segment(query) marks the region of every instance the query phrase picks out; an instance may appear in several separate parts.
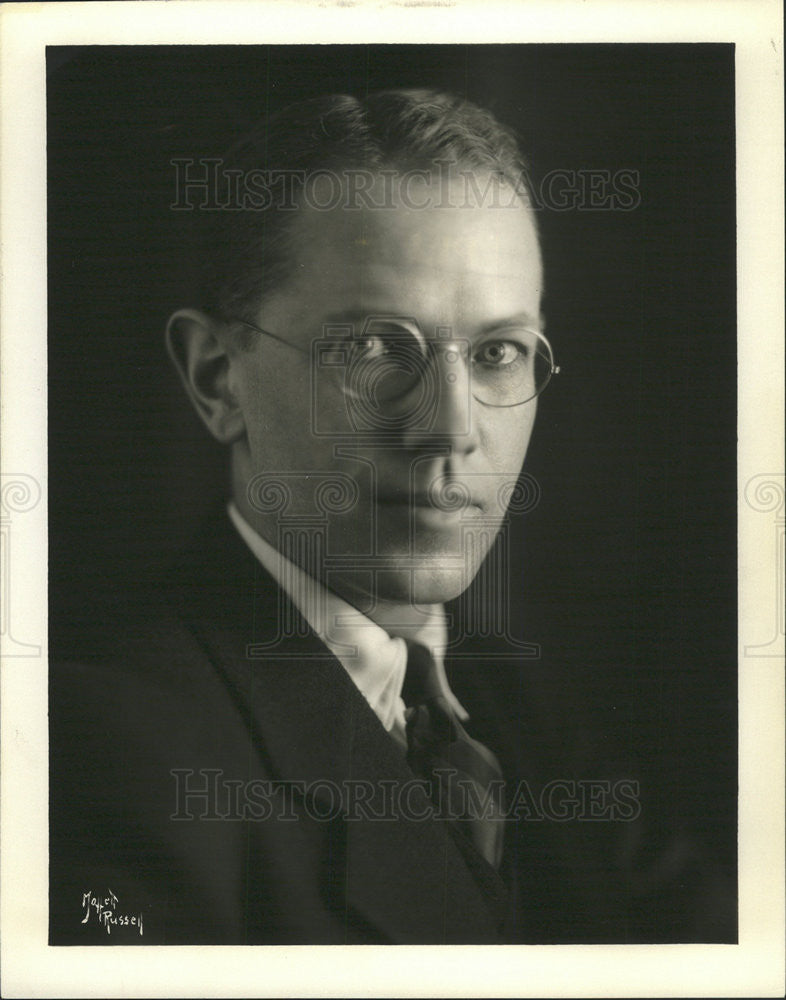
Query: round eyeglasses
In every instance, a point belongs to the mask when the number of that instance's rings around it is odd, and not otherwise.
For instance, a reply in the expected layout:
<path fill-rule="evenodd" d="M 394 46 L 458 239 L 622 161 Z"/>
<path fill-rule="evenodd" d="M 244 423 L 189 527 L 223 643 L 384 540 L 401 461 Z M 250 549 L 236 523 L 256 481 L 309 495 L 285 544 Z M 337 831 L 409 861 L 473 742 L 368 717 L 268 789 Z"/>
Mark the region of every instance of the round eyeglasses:
<path fill-rule="evenodd" d="M 453 337 L 450 329 L 438 329 L 436 339 L 425 339 L 415 319 L 386 316 L 366 317 L 358 336 L 354 324 L 337 324 L 325 326 L 322 337 L 313 342 L 311 354 L 317 371 L 338 380 L 343 392 L 354 400 L 365 401 L 374 407 L 392 407 L 419 385 L 438 391 L 441 376 L 449 385 L 456 383 L 459 375 L 455 368 L 463 362 L 468 367 L 470 392 L 475 399 L 488 406 L 507 407 L 522 405 L 539 395 L 560 370 L 554 361 L 551 345 L 542 333 L 528 326 L 513 324 L 500 326 L 472 341 Z M 233 318 L 229 322 L 237 322 L 308 356 L 307 349 L 243 319 Z M 433 362 L 439 352 L 445 364 L 437 367 Z"/>

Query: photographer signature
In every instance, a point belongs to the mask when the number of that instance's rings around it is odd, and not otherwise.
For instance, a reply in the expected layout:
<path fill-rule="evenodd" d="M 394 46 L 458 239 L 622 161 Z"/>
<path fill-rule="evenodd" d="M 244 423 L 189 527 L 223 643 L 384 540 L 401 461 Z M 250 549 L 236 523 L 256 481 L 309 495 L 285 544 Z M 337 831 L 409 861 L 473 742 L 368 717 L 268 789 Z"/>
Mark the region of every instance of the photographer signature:
<path fill-rule="evenodd" d="M 82 905 L 84 909 L 84 916 L 81 923 L 86 924 L 90 918 L 91 913 L 95 913 L 97 922 L 105 927 L 107 934 L 111 934 L 111 927 L 128 926 L 137 926 L 141 937 L 143 933 L 143 921 L 142 914 L 131 915 L 117 911 L 118 899 L 112 891 L 108 889 L 108 895 L 103 898 L 89 890 L 82 894 Z"/>

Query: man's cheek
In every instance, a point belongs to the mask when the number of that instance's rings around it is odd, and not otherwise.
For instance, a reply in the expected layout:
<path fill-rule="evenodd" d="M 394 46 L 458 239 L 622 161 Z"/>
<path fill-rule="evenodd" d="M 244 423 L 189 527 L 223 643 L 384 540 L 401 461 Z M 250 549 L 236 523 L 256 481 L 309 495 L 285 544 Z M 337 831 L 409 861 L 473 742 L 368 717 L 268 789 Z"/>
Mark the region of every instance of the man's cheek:
<path fill-rule="evenodd" d="M 512 409 L 506 411 L 500 410 L 499 415 L 487 430 L 484 436 L 487 452 L 491 465 L 498 471 L 516 476 L 522 469 L 531 437 L 534 420 L 534 410 L 529 409 L 525 412 L 513 414 Z"/>

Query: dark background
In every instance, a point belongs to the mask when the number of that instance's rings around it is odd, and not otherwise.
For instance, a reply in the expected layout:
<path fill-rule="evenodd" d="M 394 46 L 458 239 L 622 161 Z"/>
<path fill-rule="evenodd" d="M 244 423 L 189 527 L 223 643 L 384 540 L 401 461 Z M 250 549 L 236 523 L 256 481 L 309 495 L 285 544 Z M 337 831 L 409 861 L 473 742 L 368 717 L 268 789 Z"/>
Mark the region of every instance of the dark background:
<path fill-rule="evenodd" d="M 188 219 L 168 207 L 175 199 L 173 156 L 217 156 L 256 119 L 295 100 L 332 90 L 357 94 L 392 86 L 432 86 L 466 95 L 518 130 L 537 181 L 552 170 L 638 170 L 641 202 L 633 211 L 539 211 L 545 261 L 547 330 L 563 372 L 542 398 L 526 468 L 539 484 L 542 499 L 534 510 L 513 518 L 512 632 L 542 647 L 524 683 L 501 666 L 491 684 L 457 667 L 454 682 L 480 722 L 501 712 L 532 737 L 525 749 L 512 743 L 501 754 L 522 775 L 539 760 L 550 778 L 572 773 L 578 748 L 594 747 L 589 759 L 642 780 L 658 850 L 683 835 L 710 865 L 718 895 L 736 870 L 736 390 L 733 46 L 702 45 L 611 45 L 377 46 L 95 47 L 49 49 L 49 370 L 50 648 L 55 656 L 89 656 L 97 633 L 110 634 L 124 595 L 161 571 L 224 492 L 223 457 L 194 416 L 164 353 L 163 334 L 168 314 L 187 302 Z M 641 915 L 647 905 L 629 892 L 597 939 L 631 940 L 690 924 L 690 900 L 674 898 L 651 933 Z M 537 849 L 539 834 L 526 830 L 521 862 Z M 554 912 L 570 905 L 555 881 Z"/>

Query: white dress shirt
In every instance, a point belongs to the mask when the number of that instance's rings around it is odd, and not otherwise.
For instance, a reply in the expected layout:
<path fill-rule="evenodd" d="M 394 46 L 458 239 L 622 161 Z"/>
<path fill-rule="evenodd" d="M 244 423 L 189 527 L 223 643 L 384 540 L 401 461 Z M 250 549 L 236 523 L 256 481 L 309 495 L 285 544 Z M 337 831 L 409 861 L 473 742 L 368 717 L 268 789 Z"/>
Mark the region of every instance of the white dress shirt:
<path fill-rule="evenodd" d="M 406 746 L 405 706 L 401 696 L 406 668 L 407 653 L 405 639 L 414 640 L 429 648 L 436 662 L 439 682 L 447 701 L 462 721 L 468 719 L 468 714 L 450 689 L 444 670 L 444 651 L 448 640 L 444 609 L 440 604 L 422 609 L 386 607 L 384 614 L 385 628 L 373 621 L 299 568 L 266 541 L 249 525 L 234 503 L 228 504 L 228 514 L 238 533 L 257 559 L 284 590 L 316 634 L 341 663 L 384 727 L 396 740 Z"/>

